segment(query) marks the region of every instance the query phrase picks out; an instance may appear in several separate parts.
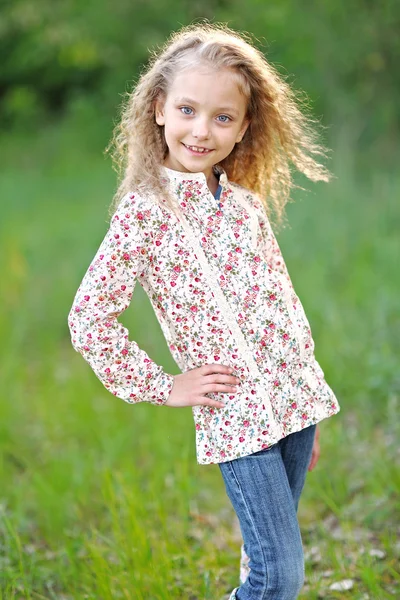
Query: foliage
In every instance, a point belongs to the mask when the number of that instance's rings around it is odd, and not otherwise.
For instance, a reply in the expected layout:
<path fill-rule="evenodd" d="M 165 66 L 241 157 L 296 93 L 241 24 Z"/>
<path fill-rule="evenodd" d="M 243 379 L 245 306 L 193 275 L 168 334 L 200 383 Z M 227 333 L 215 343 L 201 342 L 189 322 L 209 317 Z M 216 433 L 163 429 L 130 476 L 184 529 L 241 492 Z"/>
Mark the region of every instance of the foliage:
<path fill-rule="evenodd" d="M 50 114 L 64 110 L 79 98 L 86 97 L 93 108 L 106 115 L 105 124 L 114 116 L 119 97 L 131 84 L 148 57 L 148 49 L 160 45 L 168 34 L 180 26 L 201 18 L 226 21 L 234 28 L 248 31 L 255 35 L 269 59 L 277 65 L 283 74 L 293 74 L 295 85 L 305 90 L 314 101 L 316 115 L 322 115 L 325 125 L 335 124 L 329 133 L 331 139 L 339 137 L 345 129 L 347 139 L 352 138 L 363 147 L 373 148 L 375 155 L 387 160 L 392 156 L 399 130 L 400 72 L 397 66 L 400 49 L 400 38 L 397 34 L 400 22 L 400 6 L 397 0 L 383 0 L 379 3 L 360 0 L 349 2 L 345 0 L 302 2 L 294 0 L 249 0 L 245 3 L 233 0 L 205 0 L 201 3 L 169 0 L 144 1 L 114 0 L 112 4 L 103 0 L 89 0 L 83 3 L 76 0 L 15 0 L 2 6 L 0 26 L 0 53 L 2 57 L 2 68 L 0 74 L 0 119 L 4 125 L 28 127 L 40 122 Z"/>

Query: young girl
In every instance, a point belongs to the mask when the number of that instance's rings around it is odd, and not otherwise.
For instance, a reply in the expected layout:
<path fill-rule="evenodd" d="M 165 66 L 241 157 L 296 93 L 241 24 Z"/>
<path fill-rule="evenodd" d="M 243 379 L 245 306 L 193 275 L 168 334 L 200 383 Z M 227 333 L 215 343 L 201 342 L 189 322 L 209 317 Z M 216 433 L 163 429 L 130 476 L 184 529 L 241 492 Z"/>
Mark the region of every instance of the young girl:
<path fill-rule="evenodd" d="M 229 596 L 241 600 L 296 599 L 305 578 L 302 543 L 296 512 L 307 470 L 313 468 L 319 455 L 315 424 L 339 411 L 339 405 L 314 356 L 314 345 L 307 319 L 292 284 L 269 221 L 271 208 L 280 222 L 292 185 L 290 166 L 294 166 L 312 180 L 328 180 L 328 172 L 313 158 L 323 153 L 308 119 L 300 110 L 293 93 L 260 52 L 241 36 L 223 26 L 199 24 L 175 33 L 142 76 L 128 99 L 115 135 L 115 154 L 123 169 L 110 228 L 79 288 L 68 319 L 74 345 L 110 392 L 130 403 L 147 402 L 166 407 L 193 407 L 198 464 L 218 464 L 243 534 L 241 584 Z M 172 354 L 182 373 L 174 376 L 165 372 L 132 340 L 117 318 L 129 305 L 137 279 L 144 288 L 152 304 Z"/>

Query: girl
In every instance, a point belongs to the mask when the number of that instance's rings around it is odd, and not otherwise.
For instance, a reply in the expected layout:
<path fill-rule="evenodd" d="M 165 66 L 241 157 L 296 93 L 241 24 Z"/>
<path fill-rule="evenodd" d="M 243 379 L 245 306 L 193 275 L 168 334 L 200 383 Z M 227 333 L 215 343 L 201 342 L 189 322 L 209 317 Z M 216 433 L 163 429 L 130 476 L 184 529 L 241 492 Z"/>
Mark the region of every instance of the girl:
<path fill-rule="evenodd" d="M 314 345 L 307 319 L 292 284 L 268 218 L 273 208 L 279 223 L 292 186 L 291 164 L 312 180 L 327 180 L 330 174 L 313 158 L 323 152 L 307 117 L 300 110 L 293 93 L 260 52 L 241 36 L 223 26 L 201 24 L 188 27 L 174 35 L 144 73 L 126 103 L 114 137 L 115 153 L 123 174 L 117 193 L 110 228 L 79 288 L 69 316 L 72 342 L 110 392 L 130 403 L 145 401 L 170 407 L 192 406 L 195 424 L 198 464 L 219 464 L 228 495 L 239 520 L 244 543 L 242 547 L 242 585 L 234 589 L 229 598 L 243 600 L 295 600 L 303 584 L 304 567 L 301 537 L 296 513 L 307 470 L 315 465 L 318 455 L 315 424 L 339 411 L 339 405 L 314 356 Z M 182 373 L 174 376 L 165 372 L 132 340 L 117 318 L 129 305 L 137 279 L 148 294 L 172 354 Z"/>

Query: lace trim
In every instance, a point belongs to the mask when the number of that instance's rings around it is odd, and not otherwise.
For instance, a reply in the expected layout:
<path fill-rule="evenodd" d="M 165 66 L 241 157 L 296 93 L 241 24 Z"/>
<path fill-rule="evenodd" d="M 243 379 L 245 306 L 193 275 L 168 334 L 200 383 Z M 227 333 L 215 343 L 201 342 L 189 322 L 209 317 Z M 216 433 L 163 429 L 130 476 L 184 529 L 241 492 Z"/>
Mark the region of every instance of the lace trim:
<path fill-rule="evenodd" d="M 190 244 L 197 255 L 204 272 L 209 280 L 213 282 L 214 285 L 212 289 L 223 312 L 223 316 L 236 340 L 238 345 L 238 348 L 244 358 L 247 368 L 257 384 L 261 383 L 264 379 L 264 375 L 260 371 L 249 349 L 243 334 L 234 317 L 232 308 L 226 299 L 220 287 L 218 280 L 213 271 L 202 249 L 191 228 L 183 214 L 181 213 L 180 217 L 183 226 L 187 234 Z M 266 403 L 268 413 L 271 423 L 275 422 L 270 403 Z M 267 394 L 267 389 L 263 389 L 263 393 Z"/>

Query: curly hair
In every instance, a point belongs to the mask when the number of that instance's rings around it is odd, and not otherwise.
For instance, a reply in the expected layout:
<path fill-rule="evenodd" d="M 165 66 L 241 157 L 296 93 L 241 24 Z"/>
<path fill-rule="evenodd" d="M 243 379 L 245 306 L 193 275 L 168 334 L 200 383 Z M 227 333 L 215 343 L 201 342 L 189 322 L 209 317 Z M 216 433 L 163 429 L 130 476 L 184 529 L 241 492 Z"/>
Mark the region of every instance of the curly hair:
<path fill-rule="evenodd" d="M 299 97 L 253 44 L 247 34 L 239 34 L 223 24 L 201 23 L 185 27 L 172 34 L 160 51 L 152 55 L 147 69 L 143 72 L 131 93 L 127 93 L 122 106 L 121 117 L 114 130 L 112 139 L 106 151 L 111 151 L 120 181 L 110 210 L 115 209 L 122 197 L 131 190 L 151 190 L 155 198 L 164 198 L 167 205 L 175 212 L 179 209 L 167 192 L 162 180 L 161 167 L 168 151 L 164 135 L 164 128 L 155 122 L 155 104 L 158 99 L 165 98 L 176 73 L 197 65 L 208 65 L 215 69 L 227 68 L 237 73 L 248 104 L 246 116 L 250 123 L 242 140 L 219 165 L 226 171 L 228 179 L 249 189 L 260 196 L 267 214 L 274 213 L 277 225 L 283 221 L 284 208 L 290 197 L 290 192 L 295 186 L 292 173 L 293 167 L 313 181 L 330 180 L 330 173 L 315 157 L 326 157 L 326 149 L 319 143 L 316 122 L 308 114 L 305 101 Z"/>

